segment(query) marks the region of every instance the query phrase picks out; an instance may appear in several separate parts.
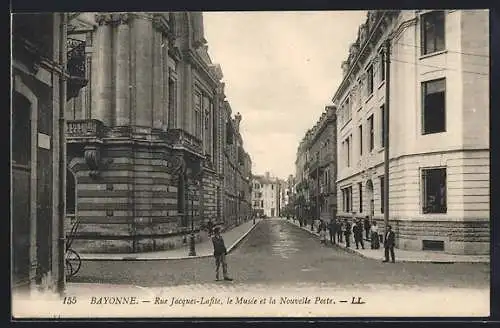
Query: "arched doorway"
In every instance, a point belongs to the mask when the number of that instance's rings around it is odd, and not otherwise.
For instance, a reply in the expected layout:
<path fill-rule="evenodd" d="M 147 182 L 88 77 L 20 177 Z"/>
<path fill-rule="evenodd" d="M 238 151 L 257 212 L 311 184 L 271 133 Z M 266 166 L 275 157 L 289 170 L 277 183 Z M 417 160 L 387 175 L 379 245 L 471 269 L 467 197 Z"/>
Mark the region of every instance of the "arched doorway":
<path fill-rule="evenodd" d="M 371 179 L 366 182 L 366 189 L 365 187 L 366 192 L 366 196 L 367 202 L 369 206 L 369 213 L 370 219 L 373 219 L 374 213 L 374 194 L 373 183 Z"/>
<path fill-rule="evenodd" d="M 12 184 L 12 219 L 13 278 L 15 286 L 27 286 L 30 281 L 30 238 L 32 230 L 31 223 L 31 164 L 32 160 L 31 155 L 31 115 L 32 109 L 31 102 L 25 97 L 19 93 L 15 92 L 13 97 L 12 118 L 12 146 L 11 150 Z"/>

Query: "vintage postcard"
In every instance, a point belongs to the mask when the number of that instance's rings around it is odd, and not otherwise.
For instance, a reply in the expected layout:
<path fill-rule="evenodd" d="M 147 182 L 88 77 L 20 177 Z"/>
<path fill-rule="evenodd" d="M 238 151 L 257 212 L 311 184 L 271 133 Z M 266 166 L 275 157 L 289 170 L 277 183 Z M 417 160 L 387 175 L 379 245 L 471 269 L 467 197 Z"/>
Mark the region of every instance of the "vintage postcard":
<path fill-rule="evenodd" d="M 104 12 L 12 13 L 11 200 L 12 318 L 105 318 L 360 317 L 489 317 L 490 311 L 490 157 L 489 127 L 489 10 L 425 10 L 190 12 Z"/>

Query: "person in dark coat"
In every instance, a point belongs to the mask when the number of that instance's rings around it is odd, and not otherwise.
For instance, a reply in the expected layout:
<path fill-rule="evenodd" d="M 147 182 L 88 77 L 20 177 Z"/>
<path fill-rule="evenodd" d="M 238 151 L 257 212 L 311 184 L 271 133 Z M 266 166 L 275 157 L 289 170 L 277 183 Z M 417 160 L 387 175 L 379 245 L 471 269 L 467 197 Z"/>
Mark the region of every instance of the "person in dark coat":
<path fill-rule="evenodd" d="M 223 239 L 220 233 L 220 227 L 216 227 L 212 230 L 214 230 L 214 235 L 212 239 L 214 250 L 214 255 L 216 262 L 216 280 L 219 281 L 219 269 L 222 264 L 223 275 L 223 279 L 227 281 L 232 281 L 232 279 L 228 277 L 227 263 L 226 260 L 227 250 Z"/>
<path fill-rule="evenodd" d="M 343 242 L 343 237 L 342 239 L 343 234 L 343 230 L 344 228 L 343 224 L 339 218 L 338 220 L 337 218 L 336 223 L 337 240 L 340 244 L 340 242 Z"/>
<path fill-rule="evenodd" d="M 360 220 L 358 220 L 355 224 L 353 228 L 353 231 L 355 243 L 356 245 L 356 249 L 359 249 L 359 245 L 361 245 L 362 249 L 364 249 L 363 236 L 363 226 Z"/>
<path fill-rule="evenodd" d="M 370 230 L 371 226 L 370 221 L 368 216 L 366 216 L 364 220 L 364 228 L 366 236 L 366 240 L 370 240 L 371 236 L 370 235 Z"/>
<path fill-rule="evenodd" d="M 213 223 L 210 219 L 207 223 L 207 231 L 210 237 L 213 233 Z"/>
<path fill-rule="evenodd" d="M 351 223 L 346 219 L 344 219 L 344 228 L 345 226 L 344 234 L 346 245 L 346 247 L 350 247 L 350 242 L 351 228 L 352 230 Z"/>
<path fill-rule="evenodd" d="M 392 263 L 395 263 L 395 254 L 394 250 L 395 242 L 395 235 L 393 231 L 392 230 L 392 226 L 388 224 L 388 229 L 386 234 L 385 235 L 384 240 L 385 256 L 385 260 L 382 262 L 389 262 L 389 254 L 391 255 Z"/>
<path fill-rule="evenodd" d="M 330 237 L 330 240 L 331 244 L 336 244 L 336 223 L 335 219 L 332 218 L 329 223 L 328 226 L 329 233 Z"/>
<path fill-rule="evenodd" d="M 374 221 L 370 228 L 371 230 L 371 249 L 379 249 L 380 247 L 379 235 L 378 230 L 377 222 L 375 221 Z"/>

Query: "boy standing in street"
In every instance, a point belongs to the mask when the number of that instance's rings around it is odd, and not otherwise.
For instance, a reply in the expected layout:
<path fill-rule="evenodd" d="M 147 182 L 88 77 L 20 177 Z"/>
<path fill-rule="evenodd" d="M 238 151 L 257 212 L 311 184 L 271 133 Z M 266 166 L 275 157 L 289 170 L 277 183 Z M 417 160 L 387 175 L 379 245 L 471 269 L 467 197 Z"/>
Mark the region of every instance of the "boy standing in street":
<path fill-rule="evenodd" d="M 220 227 L 214 227 L 214 235 L 212 239 L 214 250 L 214 255 L 216 262 L 216 280 L 219 281 L 219 269 L 222 264 L 223 276 L 223 280 L 230 281 L 234 280 L 228 277 L 227 266 L 226 258 L 227 252 L 224 241 L 220 233 Z"/>

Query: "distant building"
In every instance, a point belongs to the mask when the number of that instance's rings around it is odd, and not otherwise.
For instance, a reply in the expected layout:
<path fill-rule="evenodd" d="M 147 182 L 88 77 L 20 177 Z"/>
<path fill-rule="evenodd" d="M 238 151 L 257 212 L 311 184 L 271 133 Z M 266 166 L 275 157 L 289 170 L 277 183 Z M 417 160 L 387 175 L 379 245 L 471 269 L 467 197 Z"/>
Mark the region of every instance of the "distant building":
<path fill-rule="evenodd" d="M 252 181 L 253 188 L 252 193 L 252 206 L 255 213 L 260 213 L 265 215 L 269 217 L 275 217 L 279 215 L 280 194 L 279 196 L 280 184 L 279 179 L 271 176 L 269 172 L 266 172 L 265 175 L 254 175 Z"/>
<path fill-rule="evenodd" d="M 389 222 L 395 231 L 397 248 L 413 250 L 437 250 L 460 254 L 488 254 L 490 247 L 490 212 L 489 197 L 490 177 L 489 122 L 489 16 L 488 10 L 410 10 L 406 11 L 369 11 L 366 22 L 360 26 L 358 36 L 349 49 L 349 56 L 342 66 L 344 73 L 343 81 L 332 99 L 337 108 L 337 149 L 339 154 L 337 186 L 340 216 L 351 216 L 354 211 L 358 217 L 369 216 L 383 226 L 384 211 L 389 211 Z M 389 146 L 385 145 L 383 138 L 385 127 L 383 119 L 386 103 L 386 79 L 390 79 Z M 384 208 L 384 151 L 389 151 L 389 209 Z M 390 76 L 386 76 L 386 53 L 384 45 L 390 37 Z"/>
<path fill-rule="evenodd" d="M 293 175 L 289 175 L 287 179 L 281 181 L 280 186 L 280 216 L 290 216 L 294 215 L 294 192 L 295 186 L 294 179 Z"/>
<path fill-rule="evenodd" d="M 295 194 L 295 207 L 296 215 L 304 219 L 308 222 L 319 219 L 329 220 L 337 215 L 337 194 L 335 184 L 337 174 L 336 125 L 336 117 L 335 108 L 331 106 L 327 106 L 320 118 L 312 128 L 308 130 L 301 142 L 298 149 L 296 163 Z"/>

